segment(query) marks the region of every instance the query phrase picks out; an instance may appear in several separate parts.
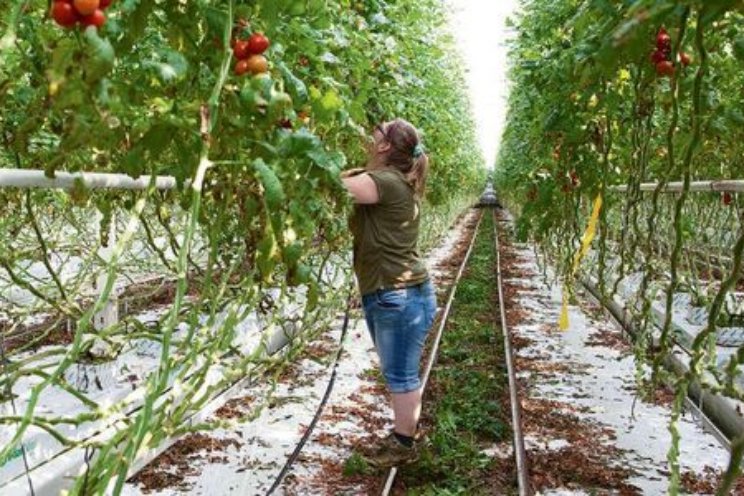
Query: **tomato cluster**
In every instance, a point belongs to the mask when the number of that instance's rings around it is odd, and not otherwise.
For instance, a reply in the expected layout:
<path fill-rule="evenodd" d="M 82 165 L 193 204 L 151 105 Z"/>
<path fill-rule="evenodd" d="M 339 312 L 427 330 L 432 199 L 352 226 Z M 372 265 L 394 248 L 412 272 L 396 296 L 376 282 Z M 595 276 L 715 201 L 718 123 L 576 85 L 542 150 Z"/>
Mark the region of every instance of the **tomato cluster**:
<path fill-rule="evenodd" d="M 71 28 L 78 24 L 84 28 L 91 26 L 99 28 L 105 24 L 106 20 L 105 9 L 112 4 L 112 0 L 55 0 L 52 5 L 51 12 L 52 17 L 58 25 L 67 28 Z"/>
<path fill-rule="evenodd" d="M 672 50 L 672 41 L 670 36 L 664 27 L 660 27 L 656 37 L 656 49 L 651 53 L 650 58 L 651 63 L 655 65 L 657 75 L 671 77 L 675 71 L 674 63 L 671 56 Z M 685 67 L 691 64 L 691 57 L 685 51 L 680 51 L 678 58 L 681 65 Z"/>
<path fill-rule="evenodd" d="M 661 76 L 672 76 L 675 71 L 674 63 L 671 59 L 671 53 L 672 49 L 670 36 L 664 27 L 661 27 L 658 32 L 656 38 L 656 50 L 650 55 L 651 63 L 655 65 L 657 74 Z"/>
<path fill-rule="evenodd" d="M 268 62 L 266 58 L 263 54 L 268 48 L 270 44 L 269 39 L 262 33 L 258 32 L 253 34 L 246 40 L 234 40 L 232 45 L 233 49 L 233 53 L 237 60 L 234 70 L 238 76 L 249 73 L 254 75 L 268 72 Z"/>

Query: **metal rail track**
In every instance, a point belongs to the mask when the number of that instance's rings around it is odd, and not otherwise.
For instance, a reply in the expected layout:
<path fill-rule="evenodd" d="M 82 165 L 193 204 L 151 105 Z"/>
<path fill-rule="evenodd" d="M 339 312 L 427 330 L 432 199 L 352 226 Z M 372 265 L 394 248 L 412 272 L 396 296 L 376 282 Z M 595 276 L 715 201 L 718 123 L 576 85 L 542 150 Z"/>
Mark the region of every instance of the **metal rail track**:
<path fill-rule="evenodd" d="M 496 259 L 496 269 L 498 296 L 500 309 L 501 324 L 504 341 L 505 356 L 508 376 L 512 419 L 514 452 L 517 470 L 518 496 L 527 496 L 533 494 L 529 480 L 529 474 L 521 418 L 521 405 L 518 398 L 518 384 L 516 380 L 513 349 L 511 345 L 511 334 L 506 319 L 501 267 L 501 256 L 499 240 L 499 220 L 495 210 L 492 211 L 494 226 L 494 243 Z"/>
<path fill-rule="evenodd" d="M 441 340 L 442 334 L 447 322 L 458 286 L 463 273 L 472 253 L 477 235 L 483 216 L 482 212 L 479 217 L 476 225 L 466 253 L 453 281 L 444 307 L 439 317 L 434 339 L 426 364 L 422 377 L 422 398 L 425 393 L 431 371 L 436 361 L 438 350 Z M 394 483 L 398 471 L 397 467 L 391 467 L 387 473 L 381 494 L 385 496 L 389 495 Z"/>
<path fill-rule="evenodd" d="M 498 240 L 498 223 L 495 210 L 489 208 L 490 212 L 481 214 L 476 225 L 469 247 L 453 282 L 444 308 L 440 316 L 433 343 L 422 378 L 422 394 L 425 393 L 429 378 L 437 357 L 443 331 L 447 323 L 460 280 L 470 259 L 480 227 L 483 215 L 493 215 L 494 221 L 494 230 L 493 235 L 496 258 L 495 271 L 498 292 L 500 321 L 503 334 L 509 387 L 513 430 L 514 455 L 516 460 L 518 492 L 519 496 L 530 496 L 532 492 L 529 482 L 528 469 L 524 444 L 519 402 L 512 347 L 506 319 L 503 296 L 500 252 Z M 397 467 L 392 467 L 387 473 L 381 493 L 382 496 L 387 496 L 391 493 L 398 471 Z"/>

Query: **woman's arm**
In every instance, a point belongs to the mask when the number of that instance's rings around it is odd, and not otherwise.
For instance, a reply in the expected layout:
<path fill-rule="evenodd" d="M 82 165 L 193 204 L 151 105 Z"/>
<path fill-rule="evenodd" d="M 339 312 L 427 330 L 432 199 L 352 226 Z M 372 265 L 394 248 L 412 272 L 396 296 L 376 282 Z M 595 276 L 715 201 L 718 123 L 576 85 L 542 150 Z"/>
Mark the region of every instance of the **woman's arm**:
<path fill-rule="evenodd" d="M 350 177 L 342 177 L 342 181 L 356 203 L 361 204 L 375 204 L 379 202 L 379 194 L 376 183 L 374 181 L 368 174 L 364 173 L 364 174 L 355 175 Z"/>

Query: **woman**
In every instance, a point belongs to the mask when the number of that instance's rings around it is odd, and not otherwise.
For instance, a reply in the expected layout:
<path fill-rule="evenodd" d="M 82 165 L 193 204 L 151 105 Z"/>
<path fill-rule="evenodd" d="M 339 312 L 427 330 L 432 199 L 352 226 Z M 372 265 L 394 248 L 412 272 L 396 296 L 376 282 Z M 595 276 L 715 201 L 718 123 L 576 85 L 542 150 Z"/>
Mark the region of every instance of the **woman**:
<path fill-rule="evenodd" d="M 408 121 L 397 119 L 375 127 L 369 147 L 369 159 L 365 169 L 343 174 L 342 180 L 356 203 L 351 225 L 354 242 L 354 268 L 359 284 L 366 321 L 381 363 L 381 369 L 392 398 L 394 429 L 392 433 L 365 451 L 365 457 L 370 464 L 377 467 L 390 466 L 412 459 L 415 455 L 414 436 L 421 409 L 421 386 L 419 368 L 423 345 L 436 311 L 436 297 L 426 269 L 417 251 L 421 202 L 424 193 L 428 162 L 417 131 Z"/>

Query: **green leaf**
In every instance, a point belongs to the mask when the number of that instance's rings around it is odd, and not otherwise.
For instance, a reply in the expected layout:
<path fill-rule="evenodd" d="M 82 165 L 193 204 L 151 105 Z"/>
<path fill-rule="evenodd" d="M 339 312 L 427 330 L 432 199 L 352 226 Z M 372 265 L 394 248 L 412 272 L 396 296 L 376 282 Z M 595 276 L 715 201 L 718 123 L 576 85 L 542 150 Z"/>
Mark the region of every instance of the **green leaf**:
<path fill-rule="evenodd" d="M 335 115 L 335 113 L 343 107 L 343 101 L 335 90 L 331 89 L 317 98 L 313 102 L 313 111 L 316 118 L 321 121 L 331 121 Z M 311 94 L 314 93 L 311 89 Z"/>
<path fill-rule="evenodd" d="M 283 252 L 283 257 L 284 263 L 288 266 L 293 266 L 297 264 L 301 257 L 303 252 L 303 247 L 302 243 L 298 242 L 294 242 L 284 247 Z"/>
<path fill-rule="evenodd" d="M 288 133 L 282 142 L 279 148 L 279 151 L 282 157 L 300 156 L 318 148 L 322 146 L 319 138 L 308 130 L 304 128 L 292 133 Z"/>
<path fill-rule="evenodd" d="M 343 101 L 335 91 L 329 89 L 324 95 L 320 101 L 321 108 L 328 113 L 332 113 L 342 108 L 343 106 Z"/>
<path fill-rule="evenodd" d="M 733 50 L 736 57 L 739 61 L 744 63 L 744 36 L 740 36 L 733 42 Z"/>
<path fill-rule="evenodd" d="M 121 162 L 122 166 L 121 171 L 134 178 L 141 176 L 144 172 L 144 151 L 140 148 L 134 148 L 126 154 Z"/>
<path fill-rule="evenodd" d="M 256 258 L 256 265 L 261 275 L 264 280 L 269 280 L 276 265 L 276 257 L 278 253 L 278 248 L 275 237 L 271 232 L 267 232 L 257 245 Z"/>
<path fill-rule="evenodd" d="M 261 159 L 257 159 L 253 163 L 258 178 L 264 190 L 264 195 L 267 205 L 270 210 L 280 210 L 284 206 L 285 198 L 284 190 L 281 183 L 275 172 Z"/>
<path fill-rule="evenodd" d="M 169 145 L 174 138 L 176 129 L 170 123 L 162 122 L 153 125 L 145 134 L 137 145 L 148 152 L 150 160 L 157 160 Z"/>
<path fill-rule="evenodd" d="M 89 48 L 87 55 L 88 59 L 85 65 L 86 78 L 88 82 L 94 82 L 99 80 L 110 72 L 114 68 L 115 55 L 113 47 L 108 40 L 99 36 L 96 27 L 90 26 L 85 31 L 85 38 L 88 44 Z"/>
<path fill-rule="evenodd" d="M 75 66 L 75 60 L 74 60 L 77 50 L 77 46 L 74 40 L 70 38 L 66 38 L 59 41 L 52 54 L 51 65 L 48 67 L 52 81 L 64 79 L 70 68 Z"/>
<path fill-rule="evenodd" d="M 282 61 L 275 65 L 278 67 L 284 79 L 286 89 L 292 97 L 292 98 L 298 106 L 307 103 L 309 97 L 307 88 L 303 81 L 295 76 Z"/>
<path fill-rule="evenodd" d="M 286 112 L 292 109 L 292 98 L 287 93 L 279 92 L 273 93 L 268 105 L 268 113 L 269 117 L 273 122 L 285 116 Z"/>
<path fill-rule="evenodd" d="M 259 74 L 251 78 L 250 83 L 253 89 L 263 98 L 267 101 L 271 99 L 273 88 L 274 83 L 271 77 L 267 74 Z"/>
<path fill-rule="evenodd" d="M 221 35 L 224 30 L 225 25 L 228 21 L 228 16 L 226 11 L 211 6 L 204 8 L 204 15 L 210 32 L 219 35 Z"/>
<path fill-rule="evenodd" d="M 124 17 L 122 27 L 125 31 L 126 35 L 117 46 L 121 49 L 128 51 L 140 41 L 145 33 L 148 23 L 151 19 L 156 3 L 148 0 L 127 0 L 121 3 L 120 10 Z"/>
<path fill-rule="evenodd" d="M 346 156 L 340 151 L 328 152 L 320 148 L 311 151 L 306 155 L 318 166 L 328 171 L 332 176 L 337 176 L 346 165 Z"/>
<path fill-rule="evenodd" d="M 145 64 L 153 68 L 154 68 L 160 80 L 165 83 L 168 83 L 181 80 L 185 77 L 188 71 L 188 63 L 185 57 L 179 52 L 171 50 L 166 50 L 165 57 L 165 61 L 152 61 Z"/>

